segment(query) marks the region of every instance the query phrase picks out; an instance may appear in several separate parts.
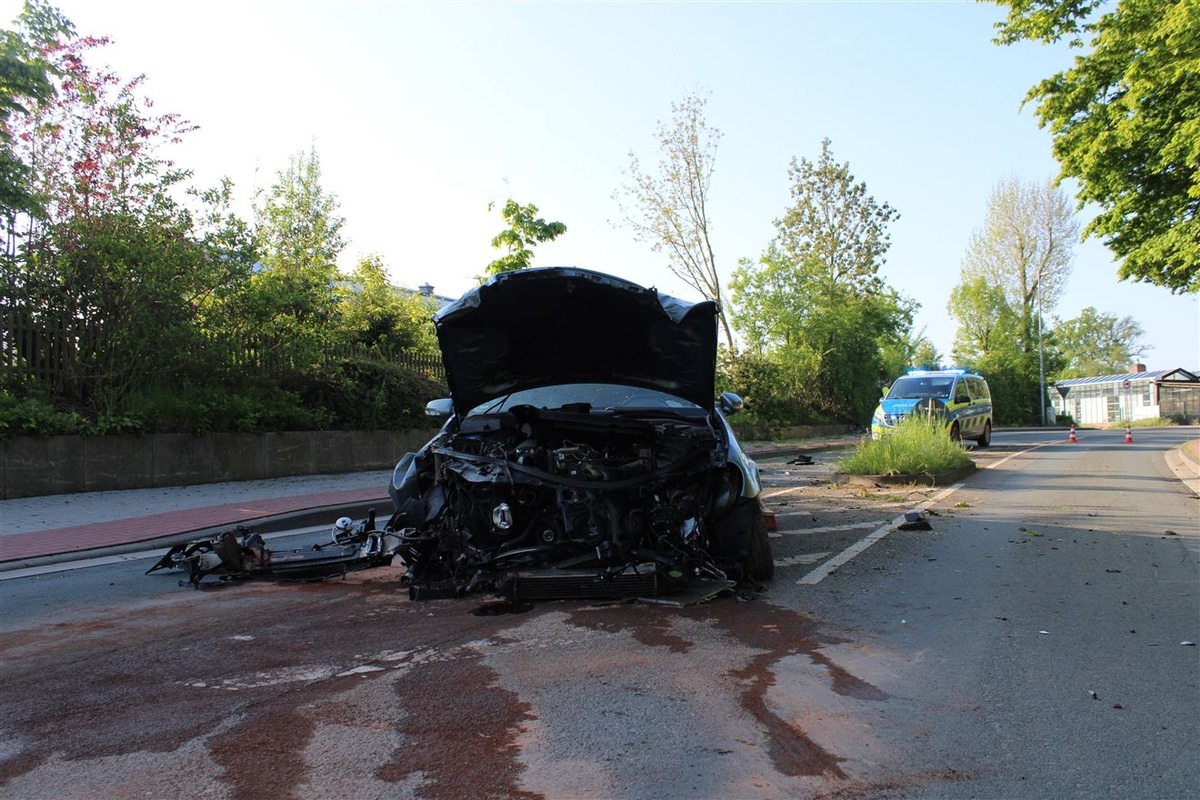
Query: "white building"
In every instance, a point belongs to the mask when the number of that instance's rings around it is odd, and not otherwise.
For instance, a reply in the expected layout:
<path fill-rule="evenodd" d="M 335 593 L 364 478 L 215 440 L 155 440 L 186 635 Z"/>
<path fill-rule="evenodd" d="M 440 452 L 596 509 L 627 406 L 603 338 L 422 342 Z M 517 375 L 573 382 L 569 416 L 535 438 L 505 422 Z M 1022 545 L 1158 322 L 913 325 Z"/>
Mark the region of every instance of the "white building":
<path fill-rule="evenodd" d="M 1200 377 L 1181 368 L 1151 372 L 1145 371 L 1144 365 L 1134 364 L 1130 373 L 1056 381 L 1050 394 L 1052 404 L 1057 414 L 1071 417 L 1077 424 L 1121 424 L 1143 419 L 1168 418 L 1182 424 L 1200 424 Z"/>

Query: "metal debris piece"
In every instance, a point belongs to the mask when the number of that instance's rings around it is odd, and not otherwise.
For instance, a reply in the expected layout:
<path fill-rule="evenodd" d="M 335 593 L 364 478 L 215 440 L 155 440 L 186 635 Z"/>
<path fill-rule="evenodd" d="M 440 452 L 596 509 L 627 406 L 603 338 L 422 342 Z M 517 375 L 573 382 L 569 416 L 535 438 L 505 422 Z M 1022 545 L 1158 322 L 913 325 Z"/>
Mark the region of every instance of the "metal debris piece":
<path fill-rule="evenodd" d="M 348 518 L 340 518 L 333 529 L 331 540 L 295 550 L 276 551 L 267 548 L 263 537 L 253 530 L 242 526 L 222 532 L 208 539 L 195 540 L 171 547 L 162 558 L 147 570 L 146 575 L 161 569 L 184 569 L 188 576 L 186 584 L 198 589 L 205 578 L 211 577 L 222 582 L 249 578 L 291 581 L 312 581 L 343 575 L 348 572 L 390 564 L 401 541 L 395 534 L 374 530 L 375 516 L 373 510 L 366 520 L 356 525 Z"/>

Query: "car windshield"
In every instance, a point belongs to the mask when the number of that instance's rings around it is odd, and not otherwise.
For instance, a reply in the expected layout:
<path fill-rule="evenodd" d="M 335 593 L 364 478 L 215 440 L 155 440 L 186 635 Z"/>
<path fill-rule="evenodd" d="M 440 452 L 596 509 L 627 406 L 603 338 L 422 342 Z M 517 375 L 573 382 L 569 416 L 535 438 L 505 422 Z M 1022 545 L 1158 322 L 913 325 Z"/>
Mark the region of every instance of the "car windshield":
<path fill-rule="evenodd" d="M 655 390 L 614 384 L 594 383 L 573 383 L 548 386 L 518 391 L 477 406 L 470 411 L 468 415 L 491 414 L 508 410 L 516 406 L 527 405 L 545 409 L 557 409 L 573 405 L 586 404 L 595 409 L 648 409 L 703 410 L 700 406 L 673 395 Z"/>
<path fill-rule="evenodd" d="M 950 392 L 954 382 L 954 377 L 920 376 L 906 376 L 898 379 L 893 385 L 887 395 L 887 399 L 915 399 L 927 397 L 932 397 L 945 399 L 950 397 Z"/>

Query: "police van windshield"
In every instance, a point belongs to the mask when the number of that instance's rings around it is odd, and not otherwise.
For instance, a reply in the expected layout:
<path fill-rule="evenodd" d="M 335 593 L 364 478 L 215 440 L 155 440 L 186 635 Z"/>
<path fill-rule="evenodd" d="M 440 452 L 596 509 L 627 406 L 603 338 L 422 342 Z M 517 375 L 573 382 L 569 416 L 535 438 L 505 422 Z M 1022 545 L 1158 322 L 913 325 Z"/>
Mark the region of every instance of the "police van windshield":
<path fill-rule="evenodd" d="M 949 398 L 954 381 L 954 376 L 905 376 L 896 380 L 887 395 L 887 399 L 915 399 L 927 397 L 932 397 L 944 399 Z"/>

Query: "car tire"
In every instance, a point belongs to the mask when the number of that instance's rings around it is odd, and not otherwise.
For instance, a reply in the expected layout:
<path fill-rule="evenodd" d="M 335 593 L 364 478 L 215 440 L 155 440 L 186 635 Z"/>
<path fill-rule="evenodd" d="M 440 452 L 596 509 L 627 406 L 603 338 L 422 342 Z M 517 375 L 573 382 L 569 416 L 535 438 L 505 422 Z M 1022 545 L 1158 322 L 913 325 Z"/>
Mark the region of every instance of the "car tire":
<path fill-rule="evenodd" d="M 961 430 L 958 422 L 954 422 L 951 427 L 949 434 L 951 440 L 955 442 L 961 442 Z"/>
<path fill-rule="evenodd" d="M 750 532 L 749 552 L 744 563 L 745 574 L 752 581 L 761 582 L 770 580 L 774 573 L 774 561 L 765 519 L 757 503 L 754 503 Z"/>
<path fill-rule="evenodd" d="M 984 422 L 985 423 L 982 434 L 977 440 L 978 446 L 980 448 L 986 448 L 990 445 L 991 441 L 992 426 L 990 420 Z"/>

